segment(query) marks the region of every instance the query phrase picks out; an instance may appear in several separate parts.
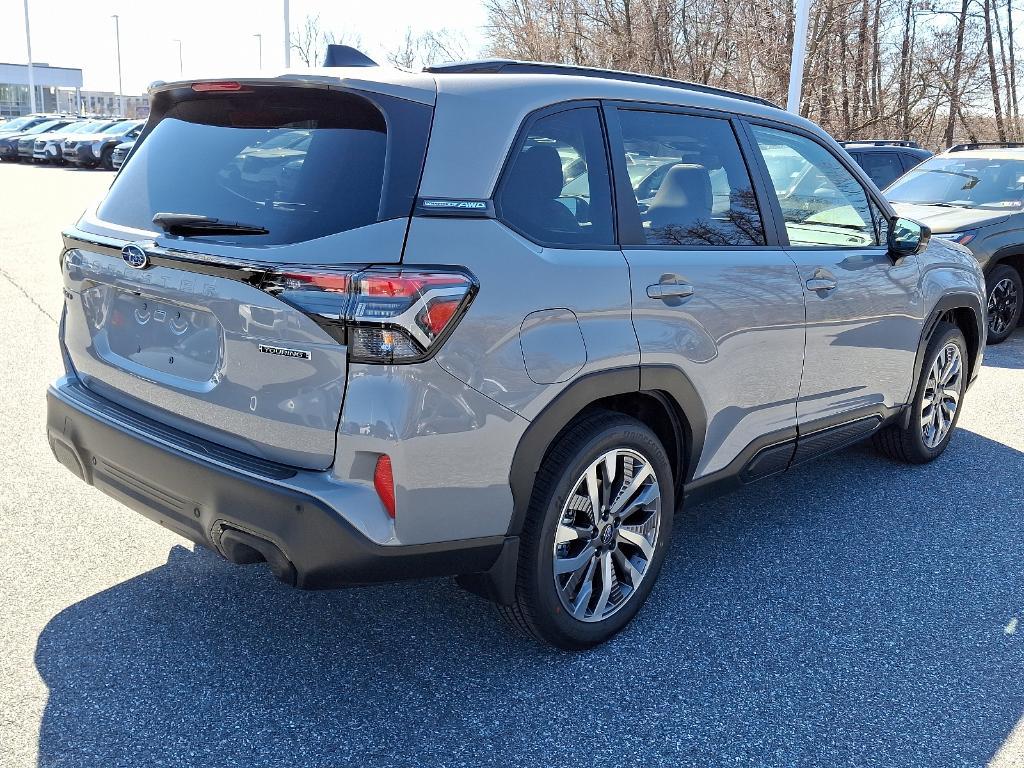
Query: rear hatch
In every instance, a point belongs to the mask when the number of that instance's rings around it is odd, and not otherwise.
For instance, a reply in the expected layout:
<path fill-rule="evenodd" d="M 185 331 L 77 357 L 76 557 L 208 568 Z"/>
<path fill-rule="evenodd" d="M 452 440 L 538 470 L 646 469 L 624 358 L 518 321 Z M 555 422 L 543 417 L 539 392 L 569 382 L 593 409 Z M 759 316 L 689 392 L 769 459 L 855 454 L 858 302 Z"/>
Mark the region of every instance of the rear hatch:
<path fill-rule="evenodd" d="M 304 468 L 325 469 L 332 463 L 349 358 L 345 333 L 335 328 L 334 293 L 347 291 L 348 276 L 365 265 L 400 263 L 408 220 L 413 208 L 432 115 L 433 86 L 402 89 L 388 83 L 377 93 L 363 80 L 359 89 L 346 87 L 343 76 L 308 80 L 228 81 L 176 84 L 155 91 L 151 121 L 105 199 L 66 234 L 62 266 L 67 297 L 64 336 L 69 361 L 85 386 L 103 396 L 178 429 L 263 458 Z M 318 272 L 315 295 L 293 301 L 286 278 L 302 282 L 314 267 Z"/>

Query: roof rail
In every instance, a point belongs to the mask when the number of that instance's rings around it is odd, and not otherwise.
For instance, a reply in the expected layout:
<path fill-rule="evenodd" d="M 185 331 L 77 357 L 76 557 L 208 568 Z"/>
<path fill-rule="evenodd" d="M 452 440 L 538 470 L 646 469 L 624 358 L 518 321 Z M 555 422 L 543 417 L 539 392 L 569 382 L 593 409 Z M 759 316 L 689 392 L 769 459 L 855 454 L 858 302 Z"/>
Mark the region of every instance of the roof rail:
<path fill-rule="evenodd" d="M 946 150 L 948 152 L 954 152 L 972 150 L 984 148 L 1024 148 L 1024 142 L 969 142 L 955 145 Z"/>
<path fill-rule="evenodd" d="M 842 146 L 856 145 L 883 146 L 893 146 L 920 149 L 920 145 L 917 141 L 905 140 L 871 139 L 867 139 L 859 140 L 855 139 L 838 142 Z"/>
<path fill-rule="evenodd" d="M 509 59 L 495 58 L 451 63 L 424 67 L 423 72 L 435 74 L 552 74 L 598 78 L 664 86 L 738 99 L 777 108 L 777 105 L 766 99 L 712 86 L 664 77 L 599 68 L 553 63 L 524 61 Z"/>

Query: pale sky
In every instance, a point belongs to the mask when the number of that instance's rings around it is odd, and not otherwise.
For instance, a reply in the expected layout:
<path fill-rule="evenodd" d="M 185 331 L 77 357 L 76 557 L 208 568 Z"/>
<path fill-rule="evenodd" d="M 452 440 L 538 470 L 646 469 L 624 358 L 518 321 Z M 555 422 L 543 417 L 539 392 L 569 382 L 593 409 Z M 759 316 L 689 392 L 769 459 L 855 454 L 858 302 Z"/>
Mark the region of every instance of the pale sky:
<path fill-rule="evenodd" d="M 29 0 L 33 61 L 83 69 L 84 89 L 117 91 L 117 68 L 112 14 L 119 14 L 124 94 L 141 94 L 152 81 L 179 77 L 177 37 L 181 39 L 185 74 L 213 75 L 226 71 L 251 70 L 257 66 L 259 41 L 252 35 L 262 33 L 264 69 L 284 66 L 283 0 L 77 0 Z M 482 27 L 487 20 L 481 0 L 443 0 L 439 3 L 408 0 L 290 0 L 292 32 L 296 32 L 307 15 L 320 15 L 322 27 L 339 35 L 359 35 L 362 51 L 383 64 L 386 52 L 399 47 L 409 26 L 415 34 L 447 27 L 466 36 L 470 55 L 478 55 L 485 44 Z M 0 26 L 0 62 L 27 63 L 22 0 L 0 0 L 3 22 Z M 293 52 L 292 66 L 302 66 Z"/>

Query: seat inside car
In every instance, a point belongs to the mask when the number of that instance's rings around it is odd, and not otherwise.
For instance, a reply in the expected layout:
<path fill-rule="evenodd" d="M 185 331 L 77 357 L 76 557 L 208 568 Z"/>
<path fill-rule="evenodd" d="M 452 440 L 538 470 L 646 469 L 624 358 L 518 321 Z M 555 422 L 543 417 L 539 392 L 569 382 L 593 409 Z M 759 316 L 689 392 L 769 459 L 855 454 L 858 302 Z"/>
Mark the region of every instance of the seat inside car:
<path fill-rule="evenodd" d="M 561 157 L 553 146 L 533 146 L 524 150 L 516 161 L 517 172 L 510 175 L 508 185 L 504 192 L 503 201 L 506 216 L 519 221 L 529 222 L 531 231 L 547 231 L 565 233 L 580 232 L 579 224 L 570 210 L 559 201 L 564 185 Z"/>
<path fill-rule="evenodd" d="M 680 163 L 673 166 L 667 173 L 646 213 L 652 228 L 662 228 L 670 226 L 688 228 L 701 221 L 706 221 L 712 216 L 713 196 L 710 175 L 706 167 L 699 164 Z"/>

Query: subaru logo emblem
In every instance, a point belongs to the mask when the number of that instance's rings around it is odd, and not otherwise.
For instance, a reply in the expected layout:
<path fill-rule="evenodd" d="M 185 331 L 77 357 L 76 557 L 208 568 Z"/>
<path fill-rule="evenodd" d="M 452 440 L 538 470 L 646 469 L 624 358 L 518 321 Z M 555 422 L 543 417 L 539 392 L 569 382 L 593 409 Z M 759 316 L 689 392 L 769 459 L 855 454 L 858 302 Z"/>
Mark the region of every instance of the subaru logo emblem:
<path fill-rule="evenodd" d="M 135 269 L 143 269 L 149 266 L 149 258 L 145 251 L 142 247 L 134 244 L 125 245 L 121 250 L 122 258 L 127 265 Z"/>

